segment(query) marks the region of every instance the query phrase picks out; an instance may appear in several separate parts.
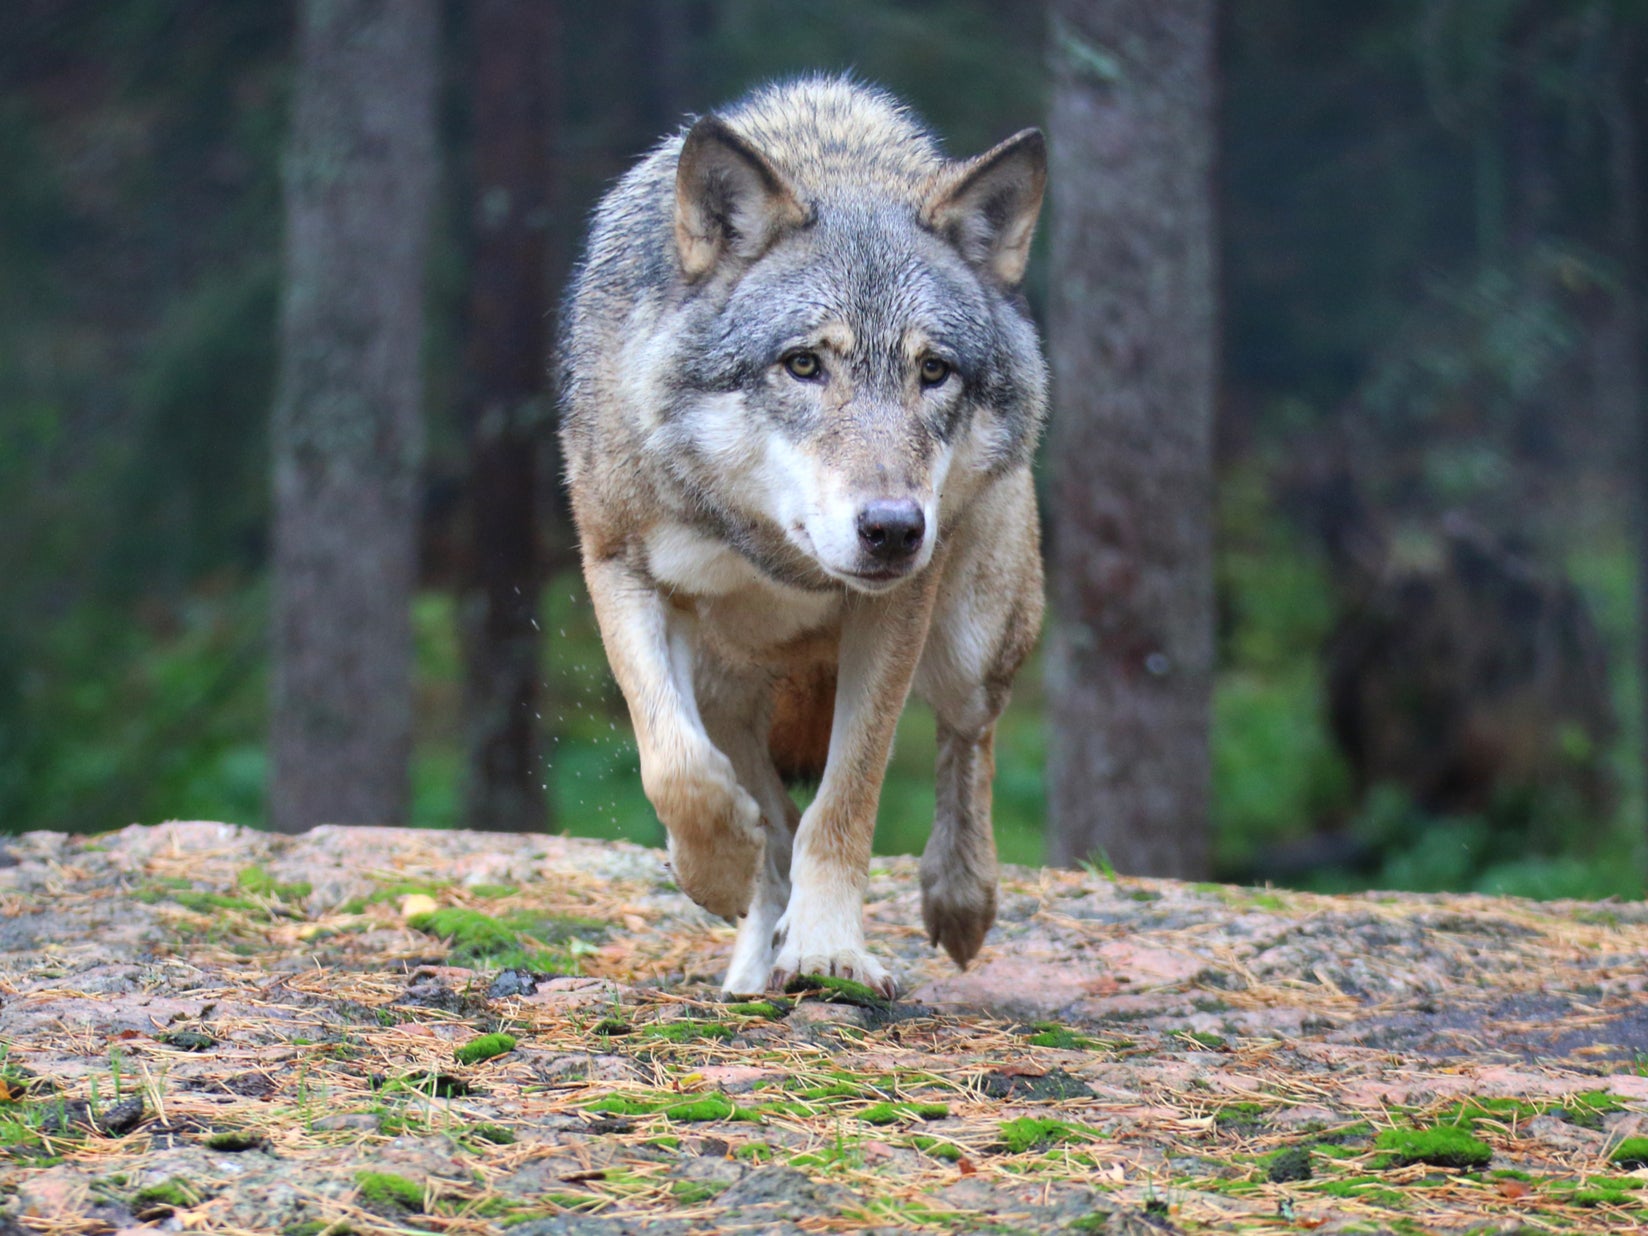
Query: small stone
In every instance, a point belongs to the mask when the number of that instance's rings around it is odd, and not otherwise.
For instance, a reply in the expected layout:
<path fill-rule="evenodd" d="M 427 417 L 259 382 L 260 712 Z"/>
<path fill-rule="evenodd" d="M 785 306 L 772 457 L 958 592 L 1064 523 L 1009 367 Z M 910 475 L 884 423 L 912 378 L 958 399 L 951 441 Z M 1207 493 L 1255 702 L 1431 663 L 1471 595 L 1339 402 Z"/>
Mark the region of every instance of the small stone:
<path fill-rule="evenodd" d="M 489 986 L 487 994 L 489 999 L 501 999 L 518 996 L 530 996 L 537 992 L 537 983 L 531 972 L 523 969 L 507 969 L 500 972 Z"/>

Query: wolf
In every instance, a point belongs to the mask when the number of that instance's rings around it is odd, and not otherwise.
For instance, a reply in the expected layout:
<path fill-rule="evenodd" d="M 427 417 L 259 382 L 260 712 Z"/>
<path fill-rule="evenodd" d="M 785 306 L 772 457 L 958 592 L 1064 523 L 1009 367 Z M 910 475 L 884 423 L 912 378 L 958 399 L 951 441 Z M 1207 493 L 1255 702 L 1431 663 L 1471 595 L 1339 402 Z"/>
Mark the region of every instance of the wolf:
<path fill-rule="evenodd" d="M 609 660 L 632 717 L 644 788 L 668 834 L 668 860 L 681 889 L 713 914 L 740 921 L 723 989 L 732 996 L 783 987 L 801 975 L 840 975 L 894 995 L 896 981 L 867 949 L 861 916 L 878 801 L 898 718 L 912 689 L 937 714 L 936 819 L 919 866 L 925 932 L 965 969 L 995 918 L 997 865 L 990 815 L 994 727 L 1042 622 L 1043 586 L 1031 457 L 1045 417 L 1047 374 L 1038 335 L 1019 292 L 1046 183 L 1045 139 L 1029 128 L 971 160 L 953 161 L 905 107 L 886 93 L 848 79 L 812 78 L 767 86 L 664 139 L 601 200 L 566 298 L 560 350 L 561 442 L 585 577 Z M 786 779 L 817 777 L 814 800 L 800 813 Z"/>

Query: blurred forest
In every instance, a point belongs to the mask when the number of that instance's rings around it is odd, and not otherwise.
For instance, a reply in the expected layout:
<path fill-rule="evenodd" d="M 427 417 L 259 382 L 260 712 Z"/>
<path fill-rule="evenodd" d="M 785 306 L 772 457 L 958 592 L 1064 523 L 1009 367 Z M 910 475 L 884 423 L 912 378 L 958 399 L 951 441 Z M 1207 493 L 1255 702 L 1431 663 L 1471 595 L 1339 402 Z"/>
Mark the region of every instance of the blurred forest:
<path fill-rule="evenodd" d="M 1648 863 L 1639 602 L 1644 527 L 1643 178 L 1648 167 L 1648 7 L 1629 0 L 1226 0 L 1219 10 L 1216 216 L 1222 332 L 1216 439 L 1217 647 L 1213 693 L 1211 862 L 1218 878 L 1324 888 L 1478 889 L 1542 896 L 1642 896 Z M 135 821 L 203 817 L 264 825 L 269 717 L 270 422 L 278 366 L 283 158 L 291 113 L 296 5 L 265 0 L 10 0 L 0 13 L 0 828 L 98 831 Z M 613 0 L 559 5 L 541 258 L 557 288 L 601 188 L 679 119 L 788 72 L 849 69 L 910 101 L 960 156 L 1046 117 L 1058 39 L 1040 0 L 845 0 L 802 6 L 770 0 Z M 444 828 L 465 822 L 467 750 L 460 592 L 476 571 L 466 348 L 474 271 L 473 6 L 451 0 L 441 11 L 440 180 L 430 240 L 423 348 L 424 453 L 416 603 L 411 823 Z M 579 834 L 661 840 L 581 582 L 561 497 L 547 484 L 534 496 L 542 685 L 535 706 L 547 826 Z M 1046 809 L 1043 684 L 1032 666 L 997 737 L 996 830 L 1007 861 L 1040 862 Z M 932 815 L 932 721 L 918 708 L 905 719 L 882 802 L 878 851 L 918 851 Z M 1051 279 L 1044 227 L 1027 292 L 1044 322 Z M 555 470 L 548 431 L 528 444 Z"/>

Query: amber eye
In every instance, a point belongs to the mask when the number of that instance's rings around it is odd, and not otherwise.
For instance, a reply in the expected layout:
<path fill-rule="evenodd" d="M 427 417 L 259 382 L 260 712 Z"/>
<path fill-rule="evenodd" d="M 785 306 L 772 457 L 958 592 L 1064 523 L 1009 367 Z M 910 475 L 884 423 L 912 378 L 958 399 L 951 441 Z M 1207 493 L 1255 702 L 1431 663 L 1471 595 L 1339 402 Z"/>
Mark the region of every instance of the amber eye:
<path fill-rule="evenodd" d="M 920 368 L 920 380 L 924 386 L 935 386 L 944 382 L 951 372 L 951 367 L 941 359 L 934 357 L 927 357 L 922 362 Z"/>
<path fill-rule="evenodd" d="M 809 351 L 796 351 L 784 357 L 782 362 L 789 373 L 798 380 L 811 380 L 822 374 L 822 364 L 817 354 Z"/>

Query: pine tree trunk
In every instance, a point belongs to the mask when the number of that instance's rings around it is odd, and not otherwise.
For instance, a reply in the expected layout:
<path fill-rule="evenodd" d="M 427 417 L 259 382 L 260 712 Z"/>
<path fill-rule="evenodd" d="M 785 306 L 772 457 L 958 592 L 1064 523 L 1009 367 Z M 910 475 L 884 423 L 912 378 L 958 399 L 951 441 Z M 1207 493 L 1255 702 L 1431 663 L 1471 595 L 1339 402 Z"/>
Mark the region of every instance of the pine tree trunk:
<path fill-rule="evenodd" d="M 464 418 L 469 450 L 470 546 L 462 605 L 466 669 L 464 702 L 468 757 L 466 820 L 469 827 L 506 831 L 537 831 L 547 823 L 540 730 L 540 631 L 537 617 L 544 570 L 537 535 L 543 447 L 549 429 L 548 340 L 552 312 L 546 239 L 552 207 L 551 156 L 558 99 L 559 5 L 548 0 L 479 0 L 474 7 L 474 58 L 471 79 L 474 166 L 471 197 L 472 266 Z"/>
<path fill-rule="evenodd" d="M 303 0 L 292 123 L 285 174 L 286 242 L 280 373 L 272 426 L 274 505 L 270 821 L 280 831 L 297 832 L 319 823 L 405 823 L 409 809 L 411 602 L 416 573 L 417 483 L 422 443 L 420 357 L 426 236 L 436 170 L 434 119 L 437 5 L 431 0 Z"/>
<path fill-rule="evenodd" d="M 1124 873 L 1195 878 L 1208 872 L 1209 734 L 1213 661 L 1212 442 L 1217 336 L 1213 218 L 1214 0 L 1055 0 L 1052 34 L 1051 212 L 1052 288 L 1050 339 L 1055 385 L 1050 484 L 1052 613 L 1047 669 L 1050 698 L 1050 861 L 1067 865 L 1102 853 Z"/>

